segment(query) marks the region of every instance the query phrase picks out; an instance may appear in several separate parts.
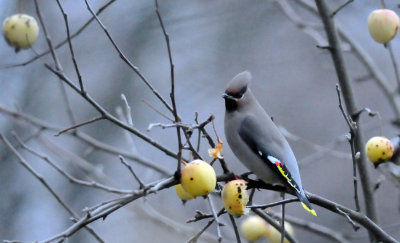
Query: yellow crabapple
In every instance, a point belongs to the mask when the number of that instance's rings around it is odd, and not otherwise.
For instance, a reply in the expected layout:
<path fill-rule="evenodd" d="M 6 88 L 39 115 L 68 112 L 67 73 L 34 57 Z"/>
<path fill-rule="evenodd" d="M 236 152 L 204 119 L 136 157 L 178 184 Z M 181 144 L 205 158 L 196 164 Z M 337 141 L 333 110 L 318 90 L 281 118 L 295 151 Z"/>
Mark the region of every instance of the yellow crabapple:
<path fill-rule="evenodd" d="M 21 49 L 25 49 L 29 48 L 33 44 L 34 44 L 38 36 L 39 30 L 38 24 L 35 19 L 31 16 L 24 14 L 16 14 L 7 18 L 3 23 L 3 33 L 6 40 L 9 45 L 15 47 L 15 51 L 17 52 Z"/>
<path fill-rule="evenodd" d="M 241 232 L 244 238 L 251 242 L 255 241 L 260 238 L 266 235 L 267 228 L 268 226 L 266 222 L 260 217 L 255 215 L 251 215 L 253 216 L 249 216 L 244 220 L 242 221 L 241 226 Z"/>
<path fill-rule="evenodd" d="M 176 184 L 178 185 L 175 185 L 176 194 L 177 194 L 179 198 L 185 201 L 187 200 L 194 199 L 195 197 L 184 190 L 181 184 Z"/>
<path fill-rule="evenodd" d="M 392 40 L 395 36 L 397 32 L 399 24 L 399 18 L 397 14 L 393 11 L 388 9 L 376 9 L 369 14 L 368 21 L 368 26 L 369 32 L 372 37 L 376 42 L 381 43 L 386 43 Z"/>
<path fill-rule="evenodd" d="M 206 162 L 201 160 L 194 160 L 186 165 L 182 170 L 181 179 L 181 184 L 184 190 L 188 193 L 194 196 L 194 197 L 207 195 L 213 191 L 216 185 L 216 174 L 212 166 Z"/>
<path fill-rule="evenodd" d="M 366 143 L 365 150 L 367 155 L 371 162 L 376 163 L 384 162 L 392 157 L 394 150 L 394 148 L 392 142 L 388 139 L 384 137 L 380 136 L 375 136 L 368 140 L 367 145 Z"/>
<path fill-rule="evenodd" d="M 246 207 L 247 204 L 249 200 L 249 196 L 246 189 L 247 189 L 247 182 L 241 179 L 236 179 L 238 180 L 233 180 L 227 183 L 223 189 L 222 193 L 222 197 L 224 205 L 225 208 L 228 213 L 235 216 L 239 216 L 245 214 L 246 214 L 250 211 Z"/>

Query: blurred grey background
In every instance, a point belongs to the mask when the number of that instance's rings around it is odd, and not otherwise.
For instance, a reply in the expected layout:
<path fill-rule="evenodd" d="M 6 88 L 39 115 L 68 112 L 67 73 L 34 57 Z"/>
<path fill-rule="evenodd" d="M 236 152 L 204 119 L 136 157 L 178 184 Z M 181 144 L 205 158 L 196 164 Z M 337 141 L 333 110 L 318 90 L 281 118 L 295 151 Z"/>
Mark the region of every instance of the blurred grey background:
<path fill-rule="evenodd" d="M 330 55 L 327 51 L 316 48 L 316 42 L 289 20 L 274 1 L 211 0 L 164 0 L 159 3 L 161 13 L 170 36 L 176 76 L 176 94 L 178 110 L 184 122 L 193 123 L 196 111 L 201 122 L 214 113 L 216 129 L 224 142 L 223 126 L 224 104 L 221 96 L 227 82 L 240 71 L 249 70 L 253 75 L 252 89 L 264 107 L 277 123 L 304 140 L 296 141 L 288 139 L 299 161 L 304 186 L 307 190 L 354 209 L 352 171 L 352 162 L 348 155 L 350 148 L 344 139 L 335 149 L 341 156 L 325 153 L 313 160 L 306 159 L 317 151 L 308 144 L 328 145 L 348 132 L 348 128 L 339 110 L 335 86 L 337 79 Z M 155 128 L 147 133 L 146 128 L 151 123 L 168 121 L 140 101 L 145 100 L 164 113 L 168 113 L 135 73 L 120 58 L 95 20 L 88 28 L 72 41 L 85 86 L 90 95 L 110 112 L 116 115 L 116 107 L 124 105 L 119 95 L 125 94 L 132 108 L 134 126 L 172 150 L 176 150 L 176 130 Z M 70 216 L 57 202 L 38 180 L 28 173 L 4 145 L 0 143 L 0 240 L 43 240 L 61 232 L 71 225 Z M 92 224 L 93 228 L 108 242 L 185 242 L 206 224 L 206 220 L 189 224 L 184 222 L 193 217 L 196 209 L 209 213 L 208 203 L 201 198 L 187 202 L 184 207 L 171 188 L 132 203 L 107 217 Z M 99 16 L 121 49 L 161 94 L 168 99 L 170 90 L 169 65 L 165 41 L 156 17 L 153 0 L 117 0 Z M 53 64 L 51 57 L 47 56 L 26 66 L 0 70 L 0 106 L 28 114 L 59 127 L 66 127 L 70 125 L 60 87 L 60 81 L 43 67 L 43 63 Z M 130 189 L 138 186 L 117 156 L 95 150 L 72 136 L 65 134 L 56 138 L 53 131 L 43 131 L 41 135 L 29 141 L 28 145 L 56 161 L 58 165 L 82 179 L 92 179 L 121 188 Z M 394 82 L 394 74 L 388 52 L 370 38 L 366 24 L 368 13 L 381 6 L 378 0 L 355 1 L 340 12 L 336 18 L 339 25 L 350 33 L 352 38 L 365 48 L 385 75 Z M 20 151 L 30 165 L 35 168 L 76 212 L 117 196 L 94 189 L 74 185 L 41 160 L 24 151 Z M 99 140 L 126 151 L 135 151 L 173 173 L 177 162 L 135 136 L 131 144 L 124 131 L 107 121 L 101 121 L 78 129 Z M 400 239 L 399 220 L 399 190 L 390 179 L 371 167 L 374 182 L 384 180 L 376 193 L 380 225 L 397 239 Z M 368 107 L 380 113 L 383 120 L 383 136 L 394 137 L 399 130 L 390 123 L 394 116 L 385 96 L 373 80 L 353 83 L 358 107 Z M 287 206 L 287 212 L 291 215 L 329 227 L 347 236 L 351 242 L 368 242 L 365 229 L 355 232 L 345 218 L 316 206 L 318 217 L 311 216 L 297 203 Z M 53 42 L 58 43 L 66 38 L 65 26 L 59 8 L 54 0 L 39 0 L 42 14 Z M 12 142 L 11 130 L 25 139 L 37 132 L 37 128 L 0 112 L 0 129 Z M 83 1 L 61 1 L 69 18 L 72 33 L 91 17 Z M 97 116 L 97 112 L 67 86 L 67 92 L 76 121 L 81 122 Z M 16 53 L 4 41 L 0 41 L 0 66 L 23 62 L 35 55 L 30 49 Z M 68 46 L 56 50 L 65 73 L 77 84 Z M 351 53 L 345 53 L 346 63 L 351 77 L 356 79 L 368 73 Z M 162 178 L 160 174 L 135 163 L 131 164 L 146 183 Z M 225 144 L 223 155 L 231 168 L 237 175 L 246 171 Z M 365 139 L 379 134 L 378 120 L 364 116 Z M 0 1 L 1 20 L 17 12 L 17 0 Z M 327 240 L 296 227 L 295 234 L 299 242 L 322 242 Z M 258 191 L 254 202 L 260 204 L 278 200 L 280 195 L 266 191 Z M 319 19 L 299 6 L 292 0 L 287 1 L 301 17 L 308 21 L 319 23 Z M 229 218 L 224 214 L 223 242 L 235 241 Z M 86 231 L 82 230 L 70 238 L 70 242 L 96 242 Z M 21 1 L 22 12 L 36 17 L 33 1 Z M 200 240 L 204 242 L 215 242 L 216 230 L 213 224 Z M 48 48 L 42 31 L 34 49 L 40 53 Z M 391 42 L 398 58 L 400 48 L 399 36 Z M 386 1 L 387 7 L 398 12 L 397 1 Z M 328 2 L 332 10 L 346 1 L 332 0 Z M 201 154 L 208 159 L 206 141 L 202 141 Z M 106 1 L 91 1 L 93 8 L 97 9 Z M 222 206 L 217 197 L 213 197 L 218 209 Z M 219 164 L 214 167 L 221 173 Z M 215 137 L 209 125 L 208 131 Z"/>

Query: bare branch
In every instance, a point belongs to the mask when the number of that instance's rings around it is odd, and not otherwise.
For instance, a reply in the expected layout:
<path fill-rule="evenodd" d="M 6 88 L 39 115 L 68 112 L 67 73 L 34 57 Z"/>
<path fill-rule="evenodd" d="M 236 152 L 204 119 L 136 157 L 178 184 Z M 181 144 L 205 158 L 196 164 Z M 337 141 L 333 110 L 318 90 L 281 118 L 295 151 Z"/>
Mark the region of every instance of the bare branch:
<path fill-rule="evenodd" d="M 330 17 L 332 18 L 340 11 L 349 4 L 353 2 L 355 0 L 349 0 L 347 1 L 341 5 L 335 10 L 331 13 Z"/>
<path fill-rule="evenodd" d="M 187 241 L 189 243 L 193 243 L 197 242 L 198 238 L 204 233 L 213 222 L 215 222 L 215 219 L 213 219 L 209 221 L 200 231 Z M 190 220 L 187 221 L 187 223 L 195 222 L 202 219 L 208 218 L 212 218 L 215 216 L 212 214 L 202 214 L 201 212 L 197 211 L 197 213 L 194 219 Z M 218 212 L 217 216 L 219 216 L 226 212 L 224 208 L 223 208 Z"/>
<path fill-rule="evenodd" d="M 139 77 L 148 87 L 153 93 L 165 106 L 169 111 L 173 112 L 173 110 L 163 97 L 159 94 L 157 90 L 156 91 L 147 79 L 146 79 L 140 71 L 139 68 L 129 61 L 128 59 L 120 49 L 116 43 L 107 29 L 104 25 L 100 20 L 97 15 L 93 10 L 87 0 L 85 0 L 85 1 L 87 8 L 103 30 L 115 49 L 119 55 L 120 58 L 133 70 Z"/>
<path fill-rule="evenodd" d="M 289 3 L 285 0 L 275 0 L 274 3 L 277 4 L 284 14 L 300 29 L 305 33 L 315 40 L 317 44 L 317 46 L 326 46 L 328 45 L 327 40 L 315 29 L 318 28 L 322 28 L 322 24 L 317 24 L 303 20 L 294 10 Z"/>
<path fill-rule="evenodd" d="M 37 14 L 47 42 L 48 46 L 56 67 L 56 70 L 62 72 L 62 67 L 59 61 L 54 48 L 50 37 L 48 33 L 42 17 L 41 14 L 38 1 L 36 0 L 34 1 L 35 7 L 35 9 Z M 67 114 L 69 118 L 72 125 L 76 124 L 75 123 L 75 118 L 73 114 L 72 108 L 67 95 L 64 85 L 64 83 L 60 81 L 60 87 L 62 96 L 65 103 L 66 104 Z"/>
<path fill-rule="evenodd" d="M 142 139 L 160 150 L 169 156 L 177 159 L 177 154 L 168 149 L 154 140 L 145 135 L 141 132 L 130 126 L 120 121 L 120 120 L 113 116 L 101 106 L 93 99 L 91 98 L 89 94 L 85 93 L 80 93 L 79 88 L 74 84 L 62 73 L 58 71 L 53 69 L 50 65 L 46 64 L 45 63 L 45 67 L 59 77 L 73 89 L 77 92 L 89 103 L 102 115 L 108 120 L 118 126 L 134 134 L 138 137 Z"/>
<path fill-rule="evenodd" d="M 271 217 L 260 209 L 254 208 L 251 210 L 256 214 L 262 218 L 272 226 L 279 232 L 281 232 L 281 227 L 277 221 L 276 221 Z M 288 241 L 292 243 L 296 243 L 297 242 L 285 229 L 285 236 Z"/>
<path fill-rule="evenodd" d="M 329 44 L 332 48 L 330 52 L 335 66 L 336 71 L 343 94 L 344 101 L 349 114 L 353 114 L 359 109 L 357 109 L 352 88 L 352 84 L 348 75 L 344 60 L 344 58 L 339 46 L 339 41 L 334 21 L 330 17 L 328 8 L 324 0 L 316 0 L 316 4 L 325 27 L 328 38 Z M 378 217 L 376 207 L 375 199 L 371 182 L 370 168 L 363 149 L 364 143 L 363 145 L 362 130 L 358 124 L 355 140 L 355 151 L 360 152 L 361 156 L 358 161 L 357 159 L 361 182 L 364 194 L 366 211 L 369 218 L 373 221 L 377 221 Z"/>
<path fill-rule="evenodd" d="M 123 101 L 124 102 L 126 111 L 125 112 L 126 119 L 129 125 L 133 126 L 132 111 L 130 106 L 125 95 L 123 94 L 121 94 L 121 98 Z"/>
<path fill-rule="evenodd" d="M 285 235 L 285 204 L 282 204 L 281 206 L 282 210 L 281 219 L 281 232 L 280 230 L 281 236 L 281 243 L 284 243 Z M 281 192 L 282 200 L 286 199 L 285 198 L 285 193 L 283 192 Z"/>
<path fill-rule="evenodd" d="M 48 243 L 60 239 L 64 239 L 69 237 L 79 231 L 83 227 L 99 219 L 103 219 L 112 213 L 131 202 L 148 194 L 148 192 L 156 192 L 163 189 L 168 188 L 178 183 L 173 177 L 169 177 L 158 182 L 154 182 L 149 184 L 144 187 L 147 188 L 152 188 L 149 191 L 144 189 L 136 190 L 132 195 L 126 195 L 122 197 L 118 200 L 114 200 L 111 202 L 95 209 L 81 218 L 67 229 L 64 231 L 46 240 L 40 241 L 40 243 Z"/>
<path fill-rule="evenodd" d="M 21 165 L 31 173 L 34 177 L 38 179 L 40 183 L 42 183 L 62 207 L 71 214 L 74 218 L 78 218 L 78 216 L 61 198 L 57 193 L 47 182 L 35 169 L 28 164 L 25 160 L 11 144 L 4 136 L 1 132 L 0 134 L 0 138 L 17 158 Z M 88 226 L 84 226 L 88 231 L 91 234 L 95 237 L 97 241 L 102 242 L 104 242 L 101 238 L 92 228 Z"/>
<path fill-rule="evenodd" d="M 287 199 L 272 203 L 270 203 L 262 205 L 253 205 L 247 206 L 247 208 L 251 208 L 251 209 L 255 208 L 264 209 L 276 206 L 285 204 L 288 203 L 297 202 L 300 200 L 297 198 L 293 198 L 291 199 Z"/>
<path fill-rule="evenodd" d="M 393 237 L 389 235 L 381 228 L 368 217 L 361 213 L 350 209 L 329 200 L 308 192 L 307 191 L 307 195 L 311 203 L 321 206 L 335 213 L 339 213 L 338 210 L 339 209 L 347 215 L 353 220 L 357 222 L 367 229 L 369 233 L 373 235 L 378 241 L 387 242 L 393 242 L 393 243 L 397 242 Z"/>
<path fill-rule="evenodd" d="M 340 208 L 336 208 L 338 212 L 347 218 L 348 222 L 352 225 L 354 230 L 356 231 L 360 229 L 360 225 L 359 227 L 351 218 L 347 213 L 343 212 Z"/>
<path fill-rule="evenodd" d="M 175 85 L 174 64 L 172 58 L 169 35 L 168 34 L 165 28 L 162 17 L 161 17 L 158 6 L 158 2 L 159 1 L 155 0 L 155 9 L 163 34 L 164 35 L 167 48 L 170 67 L 171 85 L 170 97 L 172 105 L 172 112 L 174 116 L 175 123 L 179 123 L 181 120 L 178 114 L 175 98 Z M 182 140 L 181 136 L 180 127 L 176 127 L 178 144 L 177 163 L 176 175 L 179 175 L 181 171 L 181 167 L 182 151 L 183 147 Z M 185 133 L 185 131 L 183 128 L 183 132 Z"/>
<path fill-rule="evenodd" d="M 172 122 L 173 122 L 173 119 L 170 118 L 166 115 L 160 111 L 158 110 L 152 105 L 147 101 L 143 99 L 142 102 L 145 104 L 151 109 L 163 117 Z"/>
<path fill-rule="evenodd" d="M 396 89 L 389 81 L 383 72 L 379 69 L 374 60 L 364 48 L 350 36 L 348 32 L 343 29 L 339 24 L 336 27 L 339 34 L 350 46 L 356 56 L 365 67 L 368 72 L 376 82 L 385 94 L 394 112 L 395 116 L 395 124 L 400 125 L 400 102 L 397 94 Z M 296 0 L 300 5 L 312 13 L 318 16 L 318 10 L 309 1 L 301 0 Z"/>
<path fill-rule="evenodd" d="M 73 63 L 78 79 L 80 87 L 81 92 L 85 92 L 84 89 L 82 78 L 75 56 L 71 40 L 69 25 L 68 20 L 68 16 L 65 12 L 59 0 L 56 0 L 62 14 L 63 15 L 66 28 L 67 35 L 67 39 Z"/>
<path fill-rule="evenodd" d="M 235 221 L 235 218 L 231 215 L 229 213 L 229 217 L 232 224 L 232 226 L 234 230 L 235 235 L 237 243 L 241 243 L 241 241 L 237 225 Z"/>
<path fill-rule="evenodd" d="M 336 88 L 338 99 L 339 105 L 338 105 L 341 112 L 349 128 L 350 132 L 349 142 L 350 144 L 352 158 L 353 164 L 353 177 L 354 197 L 356 209 L 359 213 L 360 207 L 358 195 L 358 188 L 357 173 L 357 169 L 356 164 L 358 163 L 359 157 L 360 156 L 356 157 L 355 144 L 355 138 L 357 134 L 357 125 L 358 119 L 354 122 L 351 116 L 345 113 L 344 109 L 343 109 L 341 97 L 341 92 L 338 84 L 336 84 Z"/>
<path fill-rule="evenodd" d="M 140 189 L 143 189 L 144 188 L 144 184 L 141 180 L 136 174 L 133 169 L 131 165 L 130 165 L 124 160 L 123 156 L 120 155 L 119 158 L 122 164 L 124 164 L 129 170 L 133 176 L 139 184 L 140 185 Z"/>
<path fill-rule="evenodd" d="M 102 116 L 98 116 L 98 117 L 93 118 L 89 120 L 83 122 L 72 126 L 64 129 L 60 131 L 56 134 L 54 135 L 57 136 L 58 136 L 73 129 L 75 129 L 82 126 L 95 122 L 99 120 L 105 119 L 106 118 Z"/>
<path fill-rule="evenodd" d="M 122 194 L 132 193 L 132 191 L 128 190 L 123 190 L 115 188 L 110 187 L 96 182 L 94 181 L 86 181 L 78 179 L 74 177 L 68 173 L 54 162 L 46 156 L 39 153 L 35 151 L 24 143 L 22 141 L 14 132 L 13 134 L 14 138 L 15 138 L 21 147 L 36 156 L 42 159 L 71 182 L 76 184 L 99 189 L 104 190 L 104 191 L 113 193 Z"/>
<path fill-rule="evenodd" d="M 220 242 L 222 241 L 222 237 L 220 227 L 221 223 L 220 222 L 217 214 L 214 207 L 210 194 L 208 196 L 207 194 L 207 199 L 209 203 L 210 209 L 214 218 L 214 219 L 216 223 L 217 232 L 218 242 Z"/>
<path fill-rule="evenodd" d="M 125 157 L 135 161 L 144 166 L 152 169 L 168 177 L 170 174 L 167 170 L 155 163 L 148 160 L 141 156 L 139 156 L 133 153 L 129 153 L 99 141 L 90 136 L 85 133 L 78 131 L 73 133 L 69 133 L 70 135 L 75 137 L 79 139 L 88 144 L 96 149 L 100 150 L 116 155 L 121 155 Z M 29 115 L 11 110 L 4 107 L 0 106 L 0 113 L 2 113 L 13 117 L 16 119 L 22 120 L 29 123 L 34 126 L 38 127 L 40 132 L 42 130 L 60 131 L 62 128 L 57 127 L 51 124 L 38 119 Z"/>

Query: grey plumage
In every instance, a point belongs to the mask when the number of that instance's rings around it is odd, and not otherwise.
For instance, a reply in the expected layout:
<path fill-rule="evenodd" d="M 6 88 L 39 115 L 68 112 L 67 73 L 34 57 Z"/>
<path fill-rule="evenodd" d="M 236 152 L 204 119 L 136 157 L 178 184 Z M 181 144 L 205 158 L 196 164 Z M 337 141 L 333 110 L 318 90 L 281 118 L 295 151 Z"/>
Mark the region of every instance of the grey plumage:
<path fill-rule="evenodd" d="M 303 190 L 299 171 L 297 161 L 287 141 L 273 122 L 270 117 L 261 106 L 252 93 L 249 87 L 251 75 L 247 70 L 239 74 L 232 79 L 228 85 L 223 97 L 225 100 L 226 111 L 225 116 L 225 134 L 229 145 L 234 153 L 244 165 L 258 177 L 266 183 L 286 185 L 293 188 L 306 210 L 313 214 L 315 214 Z"/>

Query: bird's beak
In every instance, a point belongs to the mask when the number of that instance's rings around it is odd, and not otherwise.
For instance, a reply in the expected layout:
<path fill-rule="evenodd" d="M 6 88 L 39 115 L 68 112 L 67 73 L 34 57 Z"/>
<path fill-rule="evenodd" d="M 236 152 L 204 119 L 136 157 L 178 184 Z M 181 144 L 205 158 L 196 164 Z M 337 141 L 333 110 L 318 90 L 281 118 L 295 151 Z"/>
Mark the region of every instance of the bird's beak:
<path fill-rule="evenodd" d="M 222 98 L 227 99 L 231 99 L 232 97 L 226 93 L 223 93 L 222 96 Z"/>

